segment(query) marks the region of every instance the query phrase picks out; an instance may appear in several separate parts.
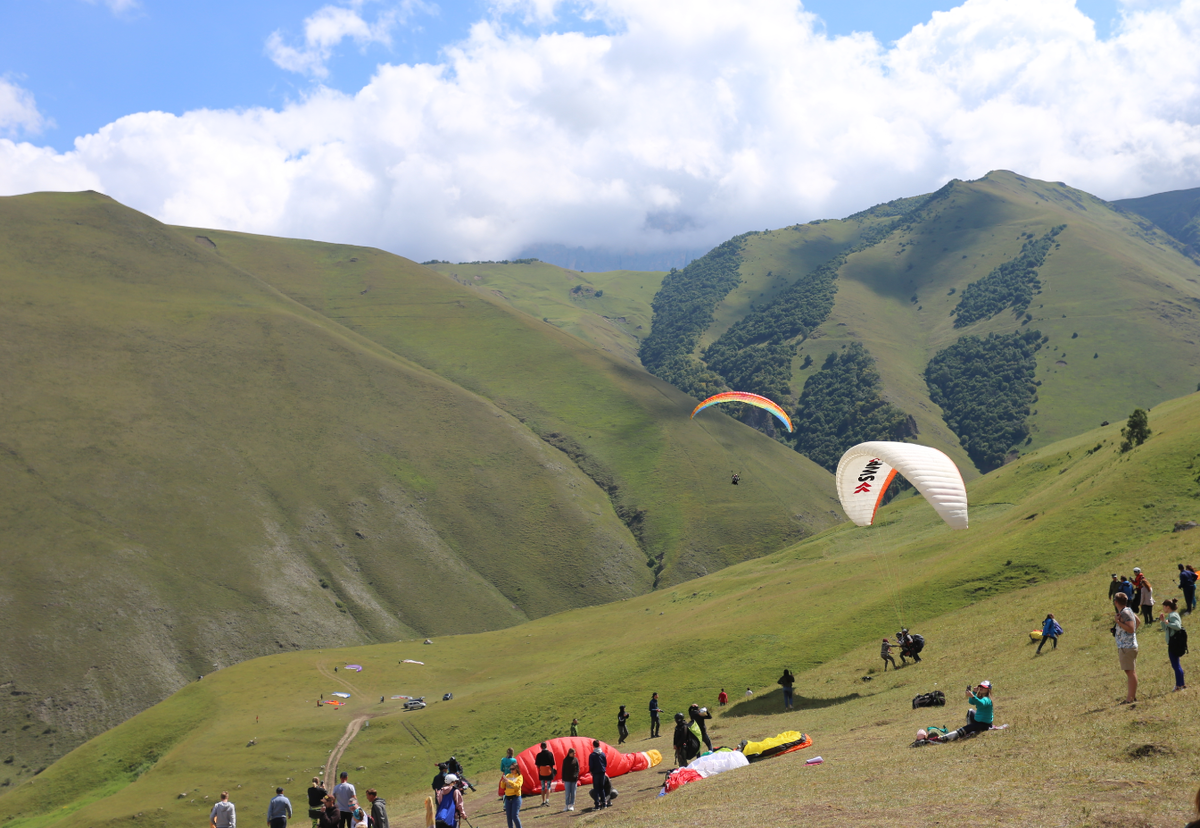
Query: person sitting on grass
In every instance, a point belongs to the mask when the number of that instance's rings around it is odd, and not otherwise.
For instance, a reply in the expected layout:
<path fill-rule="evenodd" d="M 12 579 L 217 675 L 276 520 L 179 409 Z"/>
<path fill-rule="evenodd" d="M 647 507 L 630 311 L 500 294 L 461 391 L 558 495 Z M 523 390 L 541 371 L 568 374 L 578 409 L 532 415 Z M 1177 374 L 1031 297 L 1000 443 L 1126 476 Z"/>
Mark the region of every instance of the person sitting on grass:
<path fill-rule="evenodd" d="M 928 734 L 928 740 L 934 742 L 949 742 L 990 729 L 993 723 L 994 713 L 991 682 L 985 680 L 973 689 L 969 687 L 965 690 L 967 701 L 976 708 L 968 711 L 967 724 L 963 727 L 944 735 Z"/>

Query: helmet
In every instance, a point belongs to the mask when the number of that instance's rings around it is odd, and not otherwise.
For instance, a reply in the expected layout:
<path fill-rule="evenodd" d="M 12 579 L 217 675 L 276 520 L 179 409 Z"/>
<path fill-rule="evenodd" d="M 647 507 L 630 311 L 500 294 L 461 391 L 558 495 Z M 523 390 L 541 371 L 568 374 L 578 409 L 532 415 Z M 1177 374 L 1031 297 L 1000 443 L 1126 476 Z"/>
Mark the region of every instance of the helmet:
<path fill-rule="evenodd" d="M 679 713 L 677 712 L 674 717 L 676 722 L 683 722 L 685 718 L 683 713 Z"/>

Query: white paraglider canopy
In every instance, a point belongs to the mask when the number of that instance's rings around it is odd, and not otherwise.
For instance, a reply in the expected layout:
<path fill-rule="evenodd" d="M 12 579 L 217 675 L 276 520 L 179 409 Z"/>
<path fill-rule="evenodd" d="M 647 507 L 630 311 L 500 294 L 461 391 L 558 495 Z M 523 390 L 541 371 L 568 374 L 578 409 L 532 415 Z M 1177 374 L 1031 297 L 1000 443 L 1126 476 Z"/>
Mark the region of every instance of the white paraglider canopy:
<path fill-rule="evenodd" d="M 964 484 L 957 466 L 942 452 L 931 447 L 899 442 L 869 441 L 852 447 L 840 459 L 836 473 L 836 486 L 841 504 L 848 517 L 859 526 L 871 525 L 882 498 L 895 475 L 899 473 L 917 489 L 952 529 L 968 528 L 968 502 Z"/>

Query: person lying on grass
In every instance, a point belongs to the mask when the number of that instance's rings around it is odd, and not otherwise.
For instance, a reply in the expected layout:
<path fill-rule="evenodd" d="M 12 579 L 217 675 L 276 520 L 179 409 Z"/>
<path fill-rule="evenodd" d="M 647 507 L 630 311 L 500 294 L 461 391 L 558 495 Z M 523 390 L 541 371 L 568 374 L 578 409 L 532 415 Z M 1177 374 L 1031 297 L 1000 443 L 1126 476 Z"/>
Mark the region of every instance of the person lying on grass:
<path fill-rule="evenodd" d="M 990 729 L 994 718 L 993 701 L 991 697 L 992 689 L 991 682 L 985 680 L 972 690 L 969 686 L 966 690 L 966 700 L 976 709 L 968 710 L 967 724 L 963 727 L 944 735 L 928 734 L 928 740 L 934 742 L 949 742 Z"/>

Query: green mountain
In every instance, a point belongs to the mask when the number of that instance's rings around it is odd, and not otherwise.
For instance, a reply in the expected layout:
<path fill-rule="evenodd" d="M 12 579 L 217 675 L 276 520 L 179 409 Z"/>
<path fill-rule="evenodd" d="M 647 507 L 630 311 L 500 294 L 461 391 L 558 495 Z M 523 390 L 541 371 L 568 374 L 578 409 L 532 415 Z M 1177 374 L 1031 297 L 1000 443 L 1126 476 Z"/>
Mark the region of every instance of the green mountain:
<path fill-rule="evenodd" d="M 481 825 L 501 824 L 491 791 L 502 750 L 564 733 L 575 716 L 587 735 L 612 740 L 618 703 L 634 712 L 632 750 L 670 750 L 670 726 L 658 741 L 646 740 L 645 700 L 658 691 L 668 717 L 693 701 L 711 704 L 722 686 L 735 698 L 709 726 L 715 743 L 728 745 L 794 728 L 813 735 L 815 746 L 797 759 L 772 760 L 655 801 L 656 773 L 619 781 L 618 824 L 693 824 L 699 811 L 713 824 L 784 809 L 820 826 L 845 824 L 848 810 L 866 824 L 894 824 L 907 814 L 954 816 L 996 809 L 994 824 L 1091 824 L 1079 802 L 1157 826 L 1189 808 L 1200 729 L 1187 694 L 1174 694 L 1160 635 L 1152 626 L 1140 633 L 1141 705 L 1132 710 L 1114 703 L 1125 688 L 1113 651 L 1106 591 L 1110 573 L 1144 568 L 1160 601 L 1173 594 L 1175 565 L 1195 550 L 1192 533 L 1172 533 L 1175 522 L 1196 515 L 1200 393 L 1154 407 L 1147 443 L 1122 453 L 1119 422 L 1042 448 L 970 483 L 971 527 L 951 531 L 921 498 L 906 497 L 884 508 L 870 529 L 844 524 L 766 557 L 735 565 L 676 588 L 530 621 L 505 630 L 350 648 L 283 653 L 223 669 L 88 743 L 0 798 L 0 825 L 29 826 L 179 825 L 203 820 L 219 790 L 230 790 L 243 813 L 262 807 L 278 783 L 297 801 L 310 776 L 334 771 L 330 751 L 357 721 L 370 720 L 338 760 L 359 786 L 376 786 L 389 800 L 393 820 L 416 822 L 436 760 L 455 754 L 481 790 L 467 797 Z M 961 686 L 988 678 L 996 683 L 1000 721 L 1011 729 L 952 747 L 909 750 L 916 728 L 962 722 Z M 928 642 L 922 665 L 879 674 L 879 640 L 901 624 L 923 634 Z M 1028 635 L 1051 611 L 1067 630 L 1058 648 L 1035 657 Z M 775 680 L 785 665 L 797 673 L 797 711 L 784 714 Z M 413 714 L 399 710 L 398 693 L 438 699 L 448 691 L 455 696 Z M 946 708 L 911 710 L 913 695 L 945 688 Z M 920 786 L 880 785 L 900 763 L 925 780 Z M 334 689 L 351 695 L 340 710 L 316 705 Z M 821 754 L 823 769 L 804 769 L 802 759 Z M 362 673 L 333 670 L 348 663 L 363 665 Z M 747 686 L 757 697 L 739 702 Z"/>
<path fill-rule="evenodd" d="M 264 653 L 501 628 L 575 607 L 630 598 L 777 548 L 835 522 L 828 474 L 777 443 L 719 414 L 691 422 L 689 398 L 616 356 L 436 272 L 377 250 L 167 227 L 96 193 L 42 194 L 0 199 L 0 510 L 0 548 L 6 576 L 0 590 L 0 686 L 10 701 L 0 713 L 9 781 L 26 778 L 86 738 L 119 723 L 203 674 Z M 750 485 L 728 486 L 731 467 Z"/>
<path fill-rule="evenodd" d="M 1186 247 L 1185 252 L 1194 259 L 1200 257 L 1200 187 L 1157 194 L 1138 198 L 1123 199 L 1112 202 L 1118 208 L 1145 218 L 1183 243 Z"/>
<path fill-rule="evenodd" d="M 1200 271 L 1176 241 L 1143 219 L 1065 184 L 1033 180 L 1010 172 L 994 172 L 977 181 L 952 181 L 934 194 L 890 202 L 840 221 L 822 221 L 738 237 L 666 278 L 654 301 L 653 331 L 639 346 L 646 368 L 697 398 L 726 387 L 767 394 L 796 412 L 796 447 L 830 469 L 845 448 L 860 440 L 913 438 L 946 451 L 969 476 L 997 467 L 1013 456 L 1192 390 L 1200 374 Z M 772 433 L 770 418 L 748 409 L 744 419 Z"/>

